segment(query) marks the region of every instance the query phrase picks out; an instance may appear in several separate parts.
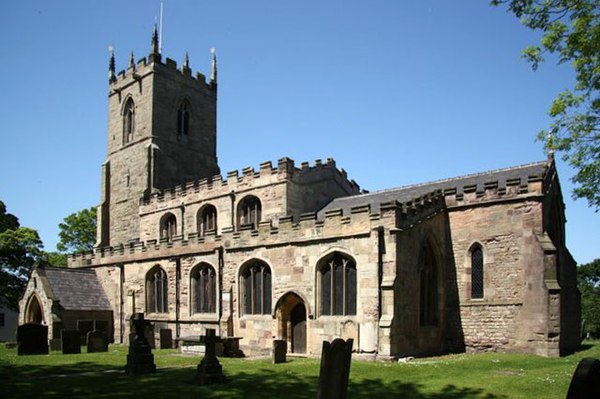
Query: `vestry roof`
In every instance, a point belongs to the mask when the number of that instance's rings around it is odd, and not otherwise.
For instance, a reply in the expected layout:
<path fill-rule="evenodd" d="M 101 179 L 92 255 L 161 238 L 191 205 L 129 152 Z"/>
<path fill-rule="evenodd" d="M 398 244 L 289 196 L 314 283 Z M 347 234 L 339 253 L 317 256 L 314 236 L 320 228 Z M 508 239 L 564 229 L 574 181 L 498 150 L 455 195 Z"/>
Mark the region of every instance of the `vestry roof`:
<path fill-rule="evenodd" d="M 318 212 L 318 218 L 322 220 L 327 210 L 342 209 L 344 214 L 349 214 L 351 208 L 358 206 L 370 205 L 372 211 L 378 211 L 381 204 L 392 201 L 407 202 L 437 190 L 443 190 L 456 189 L 456 193 L 460 194 L 466 186 L 476 186 L 478 191 L 483 191 L 486 183 L 496 182 L 499 188 L 505 188 L 508 181 L 520 180 L 520 184 L 526 184 L 529 178 L 539 178 L 543 177 L 548 166 L 548 161 L 541 161 L 535 163 L 463 176 L 426 183 L 401 187 L 352 196 L 339 198 L 333 200 Z"/>
<path fill-rule="evenodd" d="M 46 276 L 50 288 L 55 300 L 58 300 L 63 308 L 67 310 L 112 310 L 107 297 L 99 282 L 95 272 L 93 270 L 71 269 L 66 268 L 44 267 L 43 272 Z"/>

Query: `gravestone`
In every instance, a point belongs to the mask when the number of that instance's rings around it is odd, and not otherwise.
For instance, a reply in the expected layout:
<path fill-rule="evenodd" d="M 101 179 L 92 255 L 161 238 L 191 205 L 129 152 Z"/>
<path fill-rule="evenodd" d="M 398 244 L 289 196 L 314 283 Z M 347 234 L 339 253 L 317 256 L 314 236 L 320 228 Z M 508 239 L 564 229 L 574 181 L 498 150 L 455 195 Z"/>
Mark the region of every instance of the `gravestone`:
<path fill-rule="evenodd" d="M 81 334 L 79 330 L 61 330 L 61 349 L 63 354 L 81 354 Z"/>
<path fill-rule="evenodd" d="M 108 337 L 106 333 L 98 330 L 95 330 L 87 333 L 87 353 L 104 352 L 108 352 Z"/>
<path fill-rule="evenodd" d="M 322 349 L 319 382 L 318 399 L 346 399 L 352 351 L 353 339 L 345 340 L 338 338 L 331 343 L 324 341 Z"/>
<path fill-rule="evenodd" d="M 62 340 L 59 338 L 49 339 L 50 350 L 53 351 L 61 351 L 62 349 Z"/>
<path fill-rule="evenodd" d="M 272 358 L 273 364 L 285 363 L 286 361 L 287 347 L 287 342 L 284 340 L 275 340 L 273 341 L 273 345 Z"/>
<path fill-rule="evenodd" d="M 221 364 L 220 364 L 216 355 L 216 344 L 221 342 L 220 337 L 217 337 L 214 329 L 207 329 L 206 334 L 203 338 L 205 346 L 205 354 L 197 368 L 196 380 L 199 385 L 219 384 L 227 382 L 227 380 L 223 373 Z"/>
<path fill-rule="evenodd" d="M 17 333 L 17 351 L 18 355 L 24 355 L 47 354 L 49 353 L 48 344 L 48 327 L 43 325 L 37 324 L 30 323 L 18 326 Z"/>
<path fill-rule="evenodd" d="M 600 398 L 600 360 L 593 358 L 584 358 L 579 363 L 573 375 L 566 398 L 569 399 L 577 399 Z"/>
<path fill-rule="evenodd" d="M 173 347 L 172 330 L 170 329 L 160 329 L 160 349 L 172 349 Z"/>
<path fill-rule="evenodd" d="M 145 331 L 150 323 L 144 319 L 143 313 L 135 313 L 131 319 L 131 329 L 133 332 L 130 336 L 130 340 L 129 351 L 127 357 L 127 363 L 125 367 L 126 372 L 128 375 L 132 375 L 152 373 L 156 372 L 156 368 L 151 348 L 145 335 Z"/>

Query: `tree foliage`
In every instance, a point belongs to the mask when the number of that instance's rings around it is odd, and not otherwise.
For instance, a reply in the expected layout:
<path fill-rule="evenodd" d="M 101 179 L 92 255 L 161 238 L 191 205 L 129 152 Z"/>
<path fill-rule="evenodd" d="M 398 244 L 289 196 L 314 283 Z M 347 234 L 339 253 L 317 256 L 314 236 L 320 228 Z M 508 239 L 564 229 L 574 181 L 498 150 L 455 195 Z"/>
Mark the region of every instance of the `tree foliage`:
<path fill-rule="evenodd" d="M 577 172 L 572 180 L 577 185 L 572 195 L 576 198 L 585 198 L 596 211 L 600 210 L 600 0 L 491 0 L 492 5 L 507 5 L 508 9 L 520 19 L 523 25 L 543 33 L 540 44 L 528 47 L 523 52 L 524 58 L 529 61 L 535 71 L 544 60 L 544 56 L 550 54 L 557 55 L 559 63 L 571 63 L 576 75 L 576 83 L 574 87 L 557 95 L 550 108 L 549 114 L 553 119 L 549 134 L 543 131 L 538 134 L 538 138 L 545 142 L 546 148 L 551 151 L 562 151 L 563 159 L 571 164 Z"/>
<path fill-rule="evenodd" d="M 96 206 L 91 208 L 81 210 L 66 217 L 59 225 L 59 241 L 57 245 L 57 249 L 62 252 L 70 252 L 68 253 L 90 251 L 93 249 L 96 239 Z"/>
<path fill-rule="evenodd" d="M 578 266 L 578 283 L 581 294 L 582 304 L 582 318 L 585 323 L 585 332 L 596 338 L 600 337 L 600 258 L 586 264 Z"/>
<path fill-rule="evenodd" d="M 42 257 L 43 253 L 43 245 L 36 230 L 25 227 L 21 227 L 16 216 L 6 212 L 6 208 L 3 202 L 0 200 L 0 299 L 5 301 L 8 306 L 14 309 L 18 309 L 18 301 L 26 284 L 30 272 L 35 262 L 39 261 Z"/>

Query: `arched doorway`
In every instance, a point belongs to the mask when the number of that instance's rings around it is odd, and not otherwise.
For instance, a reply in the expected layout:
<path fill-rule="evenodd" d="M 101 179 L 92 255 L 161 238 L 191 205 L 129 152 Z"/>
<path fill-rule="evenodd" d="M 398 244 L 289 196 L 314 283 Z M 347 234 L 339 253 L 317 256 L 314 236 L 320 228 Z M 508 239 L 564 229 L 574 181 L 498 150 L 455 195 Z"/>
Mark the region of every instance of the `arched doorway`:
<path fill-rule="evenodd" d="M 29 301 L 25 315 L 25 322 L 27 323 L 42 324 L 43 320 L 44 320 L 42 306 L 39 300 L 36 295 L 32 295 Z"/>
<path fill-rule="evenodd" d="M 278 327 L 278 338 L 286 341 L 289 353 L 304 354 L 307 352 L 307 310 L 303 299 L 295 293 L 290 292 L 281 297 L 277 304 L 276 311 L 276 315 Z"/>
<path fill-rule="evenodd" d="M 303 303 L 301 302 L 295 305 L 291 312 L 290 320 L 291 326 L 291 353 L 306 353 L 306 309 Z"/>

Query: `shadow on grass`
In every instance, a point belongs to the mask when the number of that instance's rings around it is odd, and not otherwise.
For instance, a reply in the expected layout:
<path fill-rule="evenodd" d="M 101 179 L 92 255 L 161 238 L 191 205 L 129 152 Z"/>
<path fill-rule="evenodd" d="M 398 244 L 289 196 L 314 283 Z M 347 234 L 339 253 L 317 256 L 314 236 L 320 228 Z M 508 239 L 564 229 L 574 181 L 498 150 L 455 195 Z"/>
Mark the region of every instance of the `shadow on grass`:
<path fill-rule="evenodd" d="M 226 374 L 231 382 L 222 385 L 198 386 L 193 382 L 196 370 L 192 367 L 174 368 L 159 368 L 157 373 L 132 377 L 124 374 L 123 370 L 110 365 L 102 365 L 97 363 L 82 362 L 58 367 L 36 365 L 18 366 L 0 365 L 0 378 L 3 382 L 0 388 L 0 398 L 27 398 L 31 397 L 44 398 L 136 398 L 143 397 L 166 398 L 250 398 L 288 399 L 317 398 L 318 376 L 301 375 L 289 370 L 271 370 L 257 367 L 250 362 L 237 371 Z M 505 397 L 486 393 L 483 389 L 463 388 L 449 385 L 437 392 L 428 392 L 425 387 L 410 383 L 392 382 L 384 382 L 378 379 L 350 382 L 348 397 L 357 399 L 388 398 L 439 399 L 500 399 Z"/>

